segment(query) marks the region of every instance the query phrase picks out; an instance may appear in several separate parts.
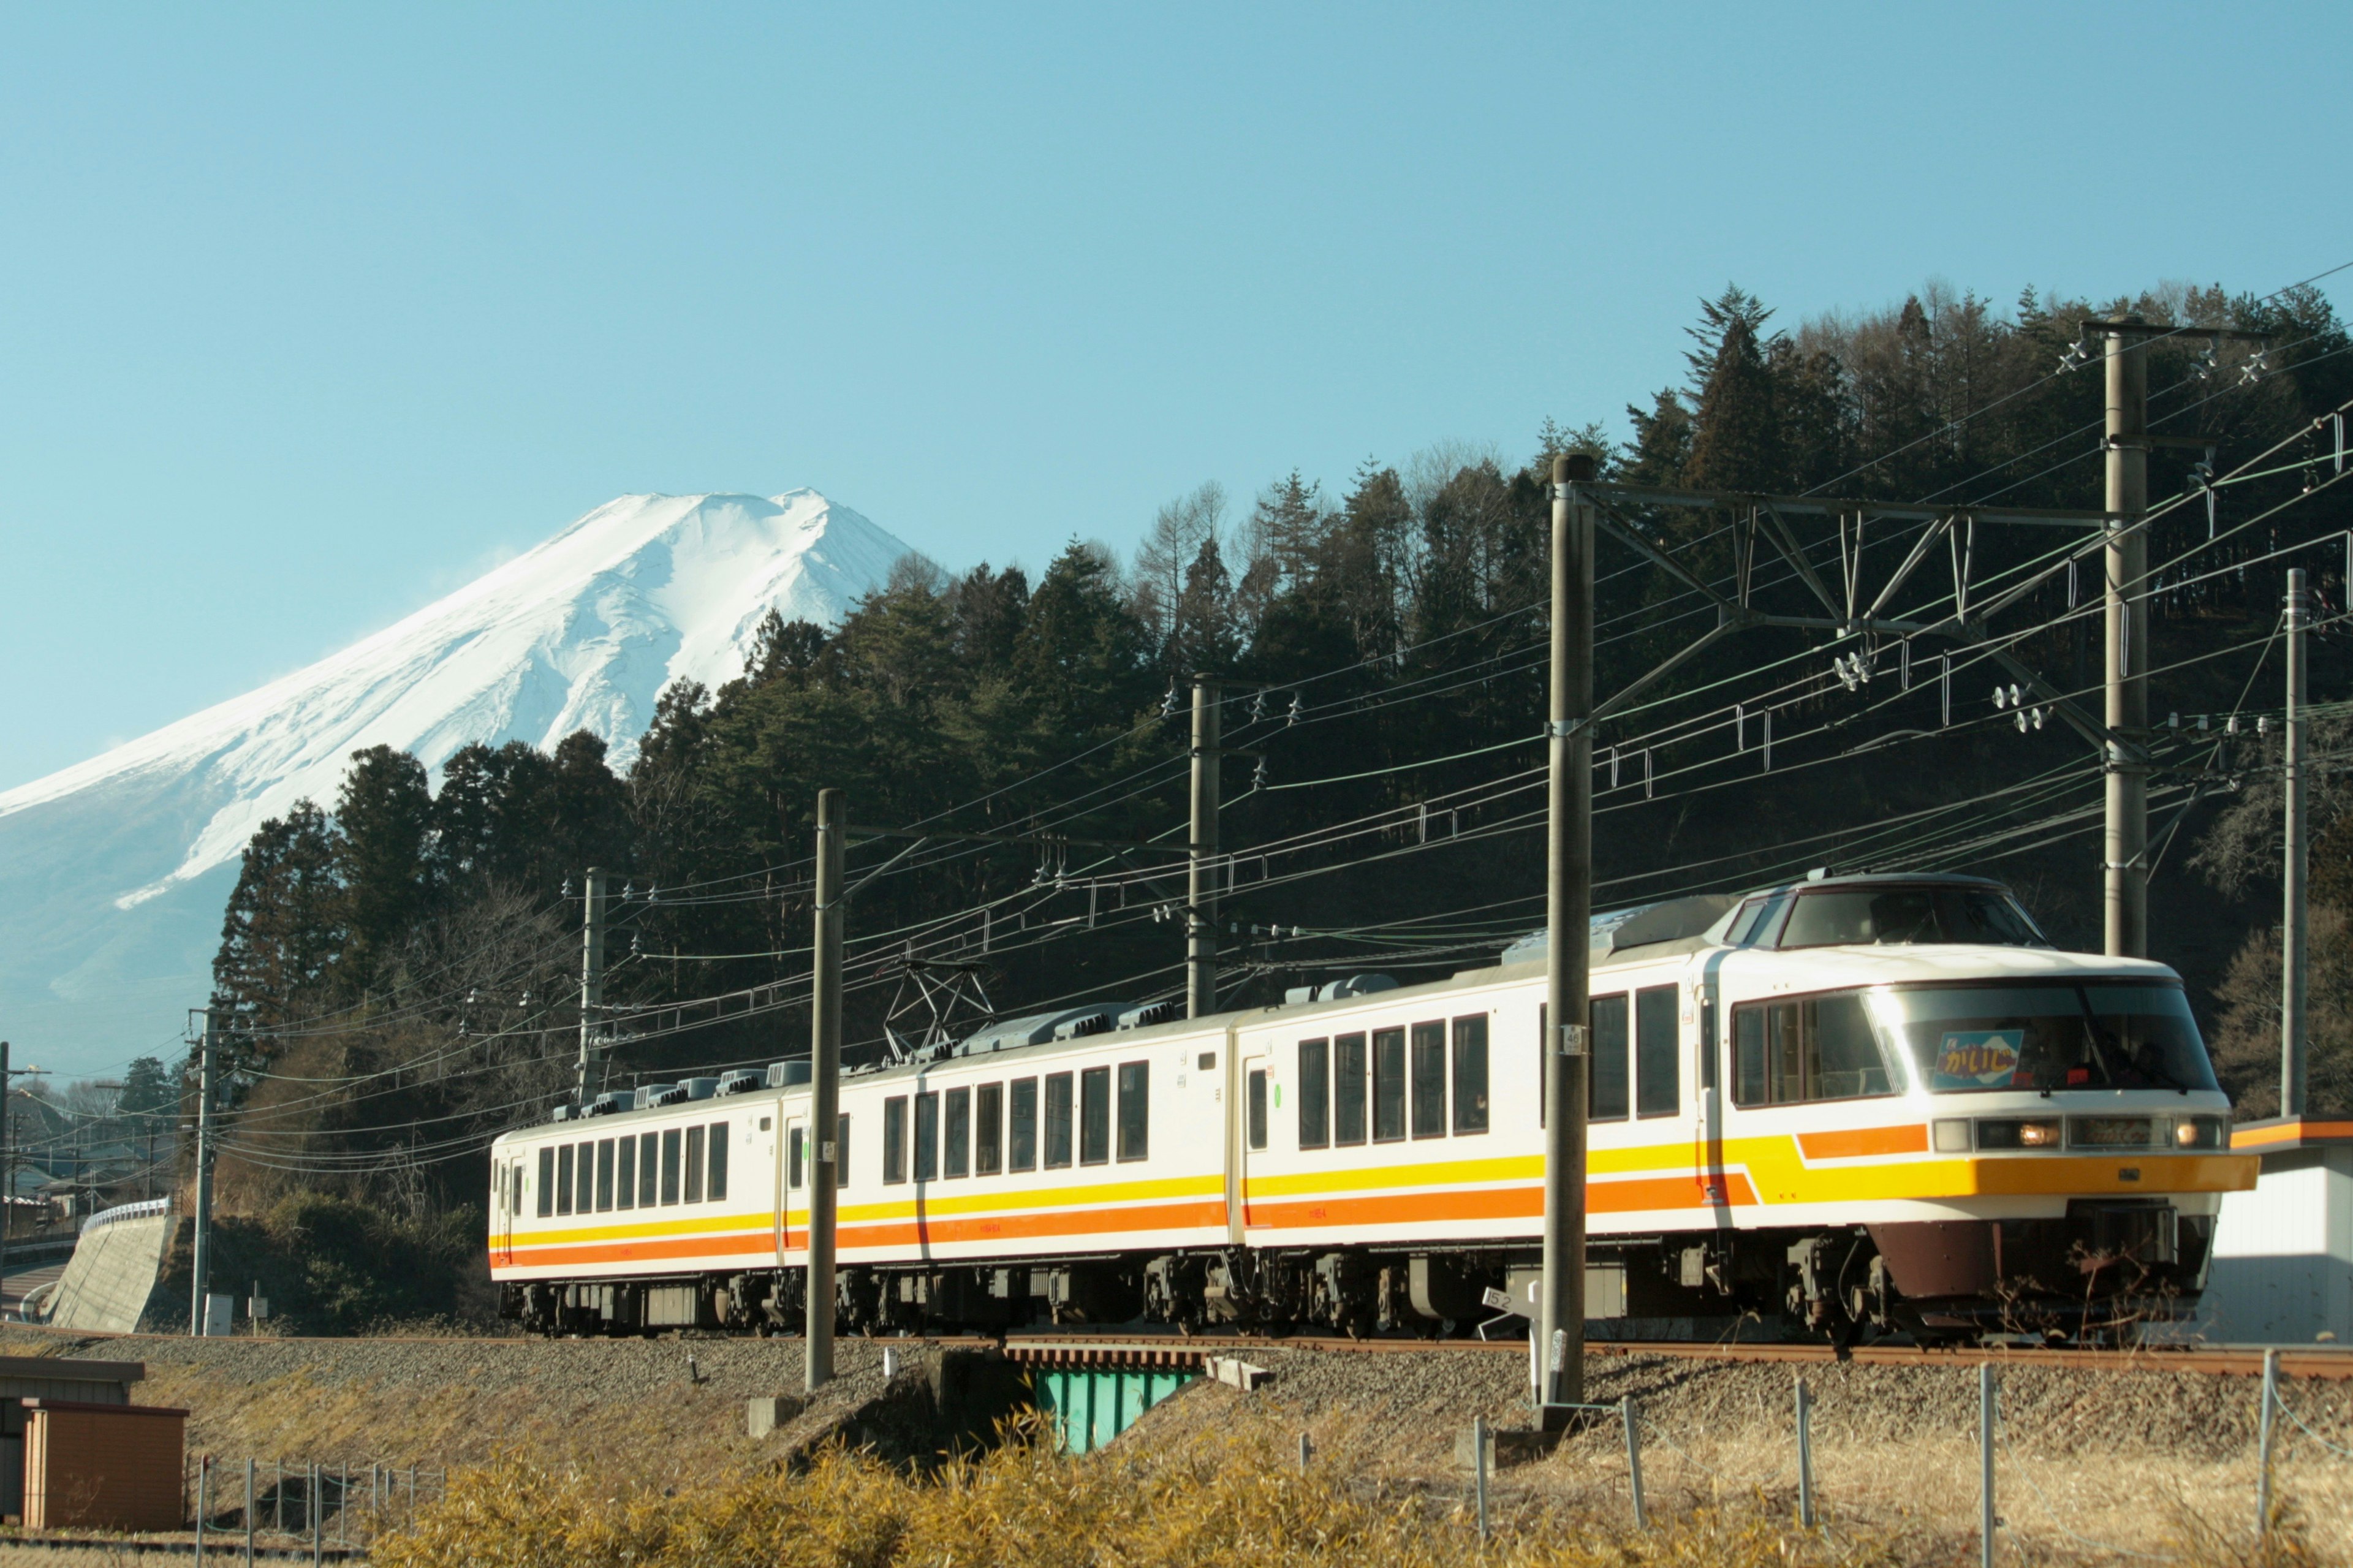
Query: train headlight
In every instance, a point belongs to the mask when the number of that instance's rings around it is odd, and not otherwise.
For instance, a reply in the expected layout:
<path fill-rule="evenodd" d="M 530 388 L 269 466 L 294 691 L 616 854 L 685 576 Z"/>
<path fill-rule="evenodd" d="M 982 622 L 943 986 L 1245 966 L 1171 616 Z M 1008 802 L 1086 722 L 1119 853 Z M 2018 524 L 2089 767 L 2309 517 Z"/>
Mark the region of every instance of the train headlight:
<path fill-rule="evenodd" d="M 2228 1147 L 2228 1129 L 2226 1120 L 2219 1115 L 2183 1116 L 2176 1120 L 2173 1131 L 2173 1145 L 2179 1150 L 2219 1150 Z"/>
<path fill-rule="evenodd" d="M 1977 1142 L 1979 1149 L 2031 1149 L 2057 1148 L 2062 1142 L 2063 1124 L 2059 1118 L 2035 1118 L 2031 1119 L 1983 1119 L 1977 1122 Z"/>
<path fill-rule="evenodd" d="M 1932 1121 L 1933 1148 L 1938 1152 L 1967 1152 L 1972 1148 L 1971 1123 L 1964 1119 L 1942 1119 Z"/>

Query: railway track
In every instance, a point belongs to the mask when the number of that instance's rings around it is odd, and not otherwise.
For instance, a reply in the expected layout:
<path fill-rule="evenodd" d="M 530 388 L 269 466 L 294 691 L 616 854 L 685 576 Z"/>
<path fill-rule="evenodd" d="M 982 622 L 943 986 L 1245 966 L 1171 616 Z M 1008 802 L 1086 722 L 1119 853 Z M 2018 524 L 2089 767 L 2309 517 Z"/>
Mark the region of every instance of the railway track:
<path fill-rule="evenodd" d="M 2113 1372 L 2191 1372 L 2221 1376 L 2259 1376 L 2263 1370 L 2264 1351 L 2240 1347 L 2146 1347 L 2125 1350 L 2030 1347 L 1939 1347 L 1863 1345 L 1842 1351 L 1826 1343 L 1588 1342 L 1588 1354 L 1750 1363 L 1822 1363 L 1922 1367 L 2050 1367 Z M 1008 1359 L 1043 1365 L 1198 1366 L 1214 1357 L 1286 1350 L 1356 1353 L 1486 1353 L 1527 1357 L 1525 1341 L 1438 1341 L 1299 1336 L 1274 1338 L 1249 1335 L 1190 1336 L 1135 1334 L 1016 1333 L 996 1342 Z M 2279 1352 L 2280 1373 L 2286 1377 L 2336 1381 L 2353 1379 L 2353 1347 L 2284 1348 Z"/>

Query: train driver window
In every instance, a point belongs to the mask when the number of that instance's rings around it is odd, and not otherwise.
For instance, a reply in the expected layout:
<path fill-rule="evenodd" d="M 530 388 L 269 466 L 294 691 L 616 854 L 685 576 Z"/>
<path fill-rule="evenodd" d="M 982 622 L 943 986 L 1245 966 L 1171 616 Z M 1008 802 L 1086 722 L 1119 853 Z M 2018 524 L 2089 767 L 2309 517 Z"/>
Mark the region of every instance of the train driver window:
<path fill-rule="evenodd" d="M 616 1185 L 617 1207 L 628 1209 L 635 1207 L 638 1182 L 638 1139 L 626 1135 L 618 1139 Z"/>
<path fill-rule="evenodd" d="M 725 1199 L 727 1193 L 729 1154 L 728 1122 L 712 1123 L 709 1129 L 708 1173 L 705 1191 L 708 1200 L 715 1202 Z"/>
<path fill-rule="evenodd" d="M 1860 993 L 1842 993 L 1789 1001 L 1740 1005 L 1733 1009 L 1735 1104 L 1746 1107 L 1883 1095 L 1894 1092 L 1894 1081 Z"/>
<path fill-rule="evenodd" d="M 907 1097 L 898 1096 L 886 1100 L 884 1106 L 883 1160 L 883 1179 L 885 1183 L 901 1183 L 906 1179 L 905 1142 Z"/>
<path fill-rule="evenodd" d="M 1148 1062 L 1137 1061 L 1119 1065 L 1117 1075 L 1117 1159 L 1123 1162 L 1139 1161 L 1148 1158 L 1149 1111 L 1148 1105 Z"/>
<path fill-rule="evenodd" d="M 1017 1172 L 1035 1170 L 1037 1160 L 1038 1104 L 1038 1080 L 1033 1077 L 1013 1080 L 1010 1085 L 1009 1108 L 1008 1169 Z"/>
<path fill-rule="evenodd" d="M 1269 1118 L 1267 1072 L 1263 1068 L 1252 1068 L 1248 1074 L 1247 1095 L 1247 1131 L 1249 1149 L 1262 1150 L 1268 1146 Z"/>
<path fill-rule="evenodd" d="M 1635 1055 L 1636 1108 L 1641 1116 L 1670 1115 L 1680 1110 L 1678 987 L 1672 984 L 1639 989 L 1635 997 Z"/>
<path fill-rule="evenodd" d="M 1046 1076 L 1044 1083 L 1044 1142 L 1043 1163 L 1046 1168 L 1066 1168 L 1072 1164 L 1073 1075 L 1068 1071 Z"/>
<path fill-rule="evenodd" d="M 1301 1041 L 1297 1046 L 1298 1146 L 1303 1149 L 1326 1148 L 1330 1142 L 1329 1045 L 1326 1039 Z"/>
<path fill-rule="evenodd" d="M 1485 1132 L 1489 1127 L 1488 1016 L 1482 1014 L 1452 1020 L 1452 1131 L 1457 1135 Z"/>
<path fill-rule="evenodd" d="M 1624 993 L 1592 998 L 1590 1012 L 1589 1071 L 1589 1121 L 1623 1120 L 1629 1113 L 1629 998 Z"/>
<path fill-rule="evenodd" d="M 1435 1021 L 1413 1025 L 1410 1052 L 1410 1132 L 1415 1139 L 1442 1136 L 1446 1133 L 1447 1043 L 1445 1023 Z"/>
<path fill-rule="evenodd" d="M 553 1147 L 542 1147 L 538 1152 L 538 1173 L 536 1188 L 536 1217 L 550 1217 L 556 1191 L 556 1154 Z"/>
<path fill-rule="evenodd" d="M 1108 1163 L 1111 1153 L 1111 1069 L 1104 1066 L 1080 1070 L 1080 1162 L 1082 1165 Z"/>

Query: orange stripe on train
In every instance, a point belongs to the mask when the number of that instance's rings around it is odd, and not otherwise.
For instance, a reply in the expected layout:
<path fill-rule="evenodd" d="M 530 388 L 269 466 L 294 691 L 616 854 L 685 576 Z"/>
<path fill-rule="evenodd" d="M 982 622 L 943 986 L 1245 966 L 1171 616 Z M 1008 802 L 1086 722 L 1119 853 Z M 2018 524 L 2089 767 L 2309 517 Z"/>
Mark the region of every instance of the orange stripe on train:
<path fill-rule="evenodd" d="M 1926 1124 L 1915 1122 L 1899 1125 L 1851 1130 L 1838 1130 L 1798 1133 L 1797 1140 L 1801 1152 L 1808 1160 L 1852 1158 L 1874 1155 L 1917 1153 L 1928 1152 Z"/>

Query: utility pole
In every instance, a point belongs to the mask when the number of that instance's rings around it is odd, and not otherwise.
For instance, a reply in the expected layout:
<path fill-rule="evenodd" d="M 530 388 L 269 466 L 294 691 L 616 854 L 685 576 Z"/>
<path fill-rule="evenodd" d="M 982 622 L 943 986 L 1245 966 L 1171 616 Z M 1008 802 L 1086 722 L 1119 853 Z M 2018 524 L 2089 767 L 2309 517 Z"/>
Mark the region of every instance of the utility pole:
<path fill-rule="evenodd" d="M 0 1280 L 5 1280 L 6 1248 L 9 1229 L 13 1223 L 15 1198 L 13 1177 L 13 1148 L 9 1134 L 10 1109 L 7 1097 L 11 1079 L 9 1042 L 0 1040 Z"/>
<path fill-rule="evenodd" d="M 2105 952 L 2111 956 L 2147 957 L 2148 950 L 2147 907 L 2147 743 L 2148 717 L 2147 545 L 2144 522 L 2147 502 L 2147 324 L 2137 315 L 2124 314 L 2101 324 L 2105 346 L 2105 604 L 2106 754 L 2104 878 Z"/>
<path fill-rule="evenodd" d="M 214 1079 L 217 1012 L 207 1008 L 199 1047 L 195 1163 L 196 1194 L 192 1263 L 192 1337 L 203 1337 L 206 1331 L 206 1309 L 209 1280 L 213 1195 Z"/>
<path fill-rule="evenodd" d="M 1583 1397 L 1588 1036 L 1591 884 L 1591 732 L 1594 631 L 1593 511 L 1577 487 L 1594 476 L 1589 456 L 1560 456 L 1554 459 L 1551 531 L 1552 555 L 1547 850 L 1547 1026 L 1544 1041 L 1545 1178 L 1541 1296 L 1534 1326 L 1539 1336 L 1540 1384 L 1536 1395 L 1545 1429 L 1560 1430 Z"/>
<path fill-rule="evenodd" d="M 1206 1017 L 1217 1012 L 1217 973 L 1219 944 L 1215 880 L 1220 797 L 1221 684 L 1207 674 L 1193 677 L 1189 855 L 1188 858 L 1187 995 L 1188 1018 Z"/>
<path fill-rule="evenodd" d="M 2286 682 L 2284 749 L 2284 834 L 2283 1006 L 2280 1116 L 2298 1117 L 2306 1110 L 2306 878 L 2308 851 L 2304 770 L 2306 737 L 2304 709 L 2306 669 L 2305 638 L 2308 603 L 2304 568 L 2288 571 L 2284 614 Z"/>
<path fill-rule="evenodd" d="M 601 867 L 589 867 L 585 874 L 583 956 L 576 1103 L 584 1113 L 591 1100 L 592 1078 L 599 1082 L 604 1044 L 601 1026 L 606 941 L 606 908 L 605 872 Z"/>
<path fill-rule="evenodd" d="M 844 859 L 848 824 L 841 790 L 821 789 L 818 804 L 812 992 L 812 1085 L 809 1140 L 814 1151 L 810 1172 L 805 1344 L 805 1392 L 812 1394 L 833 1376 L 839 1094 L 845 915 Z"/>

